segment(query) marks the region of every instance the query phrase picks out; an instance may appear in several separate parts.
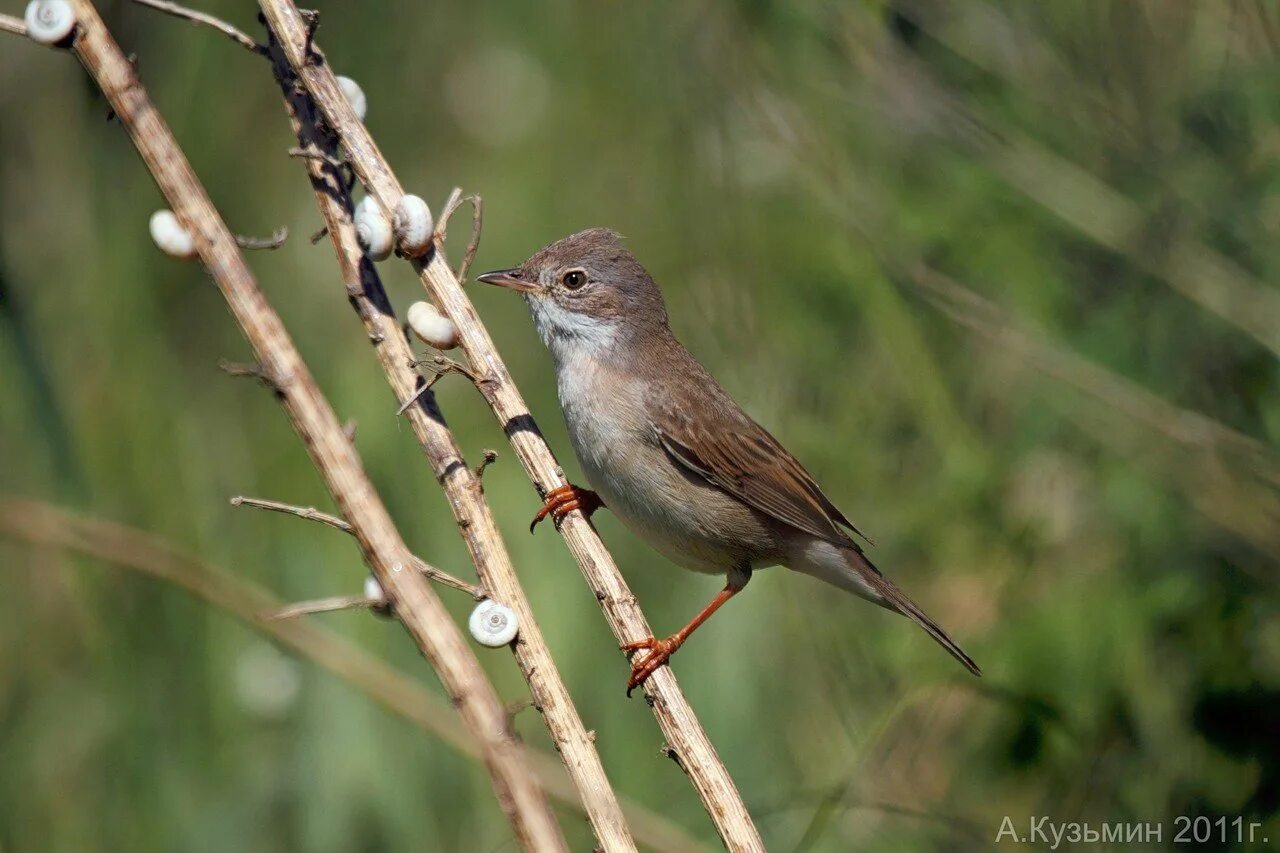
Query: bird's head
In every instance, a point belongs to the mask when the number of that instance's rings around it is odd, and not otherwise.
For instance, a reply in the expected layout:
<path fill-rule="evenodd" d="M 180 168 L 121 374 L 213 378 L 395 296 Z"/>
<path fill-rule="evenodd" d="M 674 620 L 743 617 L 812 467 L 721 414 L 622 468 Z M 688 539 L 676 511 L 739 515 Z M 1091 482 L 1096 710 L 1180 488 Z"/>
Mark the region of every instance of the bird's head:
<path fill-rule="evenodd" d="M 485 273 L 477 280 L 519 291 L 526 297 L 539 334 L 547 346 L 557 355 L 583 350 L 602 355 L 635 335 L 667 330 L 667 314 L 659 288 L 642 266 L 622 244 L 619 235 L 609 229 L 595 228 L 572 234 L 540 250 L 518 267 Z"/>

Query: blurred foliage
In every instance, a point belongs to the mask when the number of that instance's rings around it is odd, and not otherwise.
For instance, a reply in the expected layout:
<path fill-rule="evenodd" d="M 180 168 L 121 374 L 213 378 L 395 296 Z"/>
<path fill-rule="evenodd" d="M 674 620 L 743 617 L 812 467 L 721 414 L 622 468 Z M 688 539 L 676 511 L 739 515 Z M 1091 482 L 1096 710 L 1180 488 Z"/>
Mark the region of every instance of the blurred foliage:
<path fill-rule="evenodd" d="M 678 656 L 674 667 L 774 850 L 988 849 L 1003 819 L 1166 822 L 1176 815 L 1244 815 L 1280 838 L 1280 619 L 1277 615 L 1280 400 L 1274 335 L 1280 258 L 1280 12 L 1272 2 L 787 2 L 327 4 L 318 38 L 338 70 L 359 79 L 371 100 L 367 123 L 407 186 L 438 203 L 455 183 L 485 196 L 487 221 L 477 269 L 507 266 L 563 234 L 595 224 L 618 228 L 665 289 L 678 333 L 752 412 L 805 461 L 840 506 L 879 542 L 875 558 L 980 660 L 987 677 L 972 680 L 909 623 L 780 570 L 763 573 Z M 87 560 L 0 541 L 0 849 L 11 850 L 492 850 L 511 846 L 482 771 L 330 677 L 285 657 L 248 629 L 170 589 Z M 326 506 L 322 485 L 269 393 L 217 371 L 219 358 L 245 359 L 247 349 L 201 268 L 162 257 L 147 239 L 147 216 L 163 203 L 121 130 L 71 57 L 4 37 L 0 64 L 0 488 L 143 527 L 294 599 L 358 590 L 363 568 L 350 541 L 304 522 L 228 506 L 234 493 Z M 346 303 L 328 247 L 306 241 L 319 223 L 268 68 L 221 37 L 119 1 L 103 11 L 233 229 L 261 235 L 288 224 L 287 246 L 251 260 L 339 415 L 357 419 L 361 455 L 414 549 L 461 573 L 467 562 L 447 510 Z M 523 532 L 537 501 L 487 409 L 462 380 L 443 380 L 439 399 L 470 456 L 499 448 L 486 488 L 551 645 L 618 790 L 715 843 L 706 819 L 642 703 L 623 699 L 626 666 L 559 538 Z M 573 473 L 547 360 L 518 299 L 477 288 L 474 297 L 547 434 Z M 598 525 L 659 631 L 681 624 L 718 586 L 669 566 L 604 513 Z M 353 612 L 319 618 L 426 681 L 432 677 L 396 625 Z M 482 654 L 505 699 L 527 695 L 509 655 Z M 400 310 L 421 293 L 405 264 L 383 267 Z M 255 33 L 249 3 L 202 4 Z M 530 744 L 548 746 L 534 711 L 515 718 Z M 576 850 L 591 844 L 581 818 L 564 815 Z M 468 603 L 443 593 L 460 619 Z"/>

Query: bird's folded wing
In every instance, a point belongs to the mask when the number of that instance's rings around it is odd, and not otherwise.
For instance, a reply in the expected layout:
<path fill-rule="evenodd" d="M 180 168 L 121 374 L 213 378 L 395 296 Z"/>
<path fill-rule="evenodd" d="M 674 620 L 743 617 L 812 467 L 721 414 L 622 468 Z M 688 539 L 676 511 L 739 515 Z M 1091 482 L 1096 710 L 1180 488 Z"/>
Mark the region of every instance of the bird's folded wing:
<path fill-rule="evenodd" d="M 809 473 L 772 435 L 745 415 L 698 423 L 674 410 L 661 411 L 654 427 L 663 448 L 679 464 L 752 507 L 800 530 L 837 544 L 852 545 L 852 541 L 837 525 L 842 525 L 863 536 L 822 492 Z"/>

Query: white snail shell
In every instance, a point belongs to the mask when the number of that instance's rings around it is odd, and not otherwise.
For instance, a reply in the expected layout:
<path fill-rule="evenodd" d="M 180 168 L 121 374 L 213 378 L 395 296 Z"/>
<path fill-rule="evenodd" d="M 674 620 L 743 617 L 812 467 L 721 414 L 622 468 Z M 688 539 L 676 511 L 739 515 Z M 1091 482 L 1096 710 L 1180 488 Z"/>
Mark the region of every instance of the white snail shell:
<path fill-rule="evenodd" d="M 365 93 L 354 79 L 339 75 L 336 79 L 339 86 L 358 119 L 363 121 L 367 111 L 367 99 Z"/>
<path fill-rule="evenodd" d="M 478 604 L 469 618 L 469 629 L 474 639 L 482 645 L 495 648 L 509 644 L 518 634 L 518 625 L 515 613 L 508 607 L 492 600 L 486 600 Z"/>
<path fill-rule="evenodd" d="M 365 578 L 363 590 L 363 596 L 369 604 L 370 610 L 374 615 L 389 619 L 392 615 L 392 607 L 382 587 L 374 576 L 370 575 Z"/>
<path fill-rule="evenodd" d="M 423 257 L 432 244 L 434 225 L 432 214 L 426 202 L 420 196 L 405 194 L 398 202 L 393 214 L 393 231 L 397 246 L 402 254 L 411 258 Z"/>
<path fill-rule="evenodd" d="M 416 336 L 429 346 L 442 350 L 454 349 L 458 344 L 458 332 L 454 323 L 440 313 L 434 305 L 424 300 L 412 304 L 406 313 L 406 318 L 409 326 Z"/>
<path fill-rule="evenodd" d="M 149 224 L 150 233 L 157 246 L 168 255 L 182 259 L 190 259 L 196 255 L 195 243 L 190 233 L 183 227 L 174 213 L 166 208 L 152 213 Z"/>
<path fill-rule="evenodd" d="M 65 0 L 32 0 L 25 9 L 24 21 L 29 38 L 41 44 L 50 45 L 58 44 L 68 37 L 74 30 L 76 23 L 75 13 L 70 3 Z"/>
<path fill-rule="evenodd" d="M 392 225 L 375 198 L 366 195 L 356 206 L 354 213 L 354 221 L 359 243 L 373 261 L 384 261 L 391 253 L 393 245 Z"/>

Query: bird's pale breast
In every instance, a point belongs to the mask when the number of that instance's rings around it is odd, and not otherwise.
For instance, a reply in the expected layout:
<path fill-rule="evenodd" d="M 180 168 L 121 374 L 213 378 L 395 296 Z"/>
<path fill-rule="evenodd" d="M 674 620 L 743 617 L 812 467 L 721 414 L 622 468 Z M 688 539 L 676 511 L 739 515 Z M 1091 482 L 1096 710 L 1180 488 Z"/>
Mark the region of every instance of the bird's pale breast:
<path fill-rule="evenodd" d="M 754 567 L 776 564 L 778 550 L 773 533 L 774 526 L 753 510 L 674 462 L 660 445 L 645 408 L 663 393 L 661 382 L 622 375 L 613 366 L 586 355 L 556 360 L 558 390 L 572 445 L 592 488 L 600 494 L 608 508 L 631 530 L 675 563 L 700 572 L 721 573 L 747 562 Z"/>

